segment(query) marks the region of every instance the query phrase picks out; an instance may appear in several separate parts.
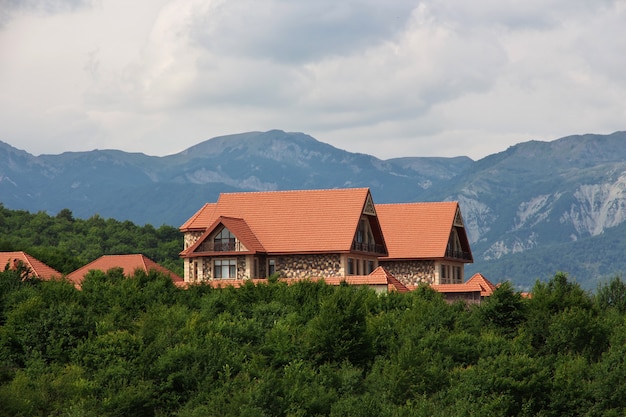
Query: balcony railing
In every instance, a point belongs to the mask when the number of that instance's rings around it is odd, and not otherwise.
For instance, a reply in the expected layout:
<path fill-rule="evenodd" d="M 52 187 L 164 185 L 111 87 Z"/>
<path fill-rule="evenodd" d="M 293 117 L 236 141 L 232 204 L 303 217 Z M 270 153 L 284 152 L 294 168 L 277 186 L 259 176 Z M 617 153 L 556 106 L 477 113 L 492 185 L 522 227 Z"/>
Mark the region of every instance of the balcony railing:
<path fill-rule="evenodd" d="M 352 250 L 361 252 L 381 254 L 385 254 L 386 252 L 384 246 L 379 244 L 375 244 L 353 241 Z"/>
<path fill-rule="evenodd" d="M 461 251 L 447 250 L 446 251 L 446 255 L 445 253 L 446 258 L 452 258 L 457 259 L 470 260 L 472 259 L 471 254 L 470 252 Z"/>
<path fill-rule="evenodd" d="M 208 241 L 203 243 L 200 248 L 200 251 L 205 252 L 232 252 L 241 251 L 241 245 L 239 241 L 233 240 L 212 241 Z"/>

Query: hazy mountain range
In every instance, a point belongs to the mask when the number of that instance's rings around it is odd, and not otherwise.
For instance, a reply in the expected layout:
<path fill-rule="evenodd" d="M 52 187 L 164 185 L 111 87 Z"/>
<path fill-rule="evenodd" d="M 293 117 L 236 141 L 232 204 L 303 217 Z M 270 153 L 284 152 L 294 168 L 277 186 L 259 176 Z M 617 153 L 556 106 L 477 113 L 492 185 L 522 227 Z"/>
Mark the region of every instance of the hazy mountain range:
<path fill-rule="evenodd" d="M 479 271 L 495 282 L 509 279 L 521 288 L 528 288 L 537 278 L 546 279 L 558 271 L 565 271 L 587 288 L 595 288 L 597 282 L 626 270 L 626 222 L 626 132 L 603 135 L 570 136 L 550 142 L 529 141 L 476 161 L 466 157 L 447 158 L 411 157 L 381 160 L 369 155 L 340 150 L 304 134 L 275 130 L 267 132 L 252 132 L 212 138 L 175 155 L 156 157 L 113 150 L 99 150 L 35 156 L 0 141 L 0 201 L 6 208 L 55 213 L 68 207 L 76 217 L 88 218 L 95 214 L 145 224 L 179 226 L 205 202 L 215 201 L 220 192 L 349 187 L 370 187 L 375 203 L 459 200 L 476 262 L 468 267 L 468 273 Z"/>

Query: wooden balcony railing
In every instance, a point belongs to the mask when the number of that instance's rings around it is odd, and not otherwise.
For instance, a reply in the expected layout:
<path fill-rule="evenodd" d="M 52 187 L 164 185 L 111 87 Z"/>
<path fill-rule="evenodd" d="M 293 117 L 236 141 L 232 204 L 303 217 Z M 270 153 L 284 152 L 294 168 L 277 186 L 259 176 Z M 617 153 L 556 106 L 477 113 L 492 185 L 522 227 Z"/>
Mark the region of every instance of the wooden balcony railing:
<path fill-rule="evenodd" d="M 470 252 L 461 251 L 447 250 L 446 251 L 446 255 L 445 253 L 446 258 L 452 258 L 457 259 L 470 260 L 472 259 L 471 254 Z"/>
<path fill-rule="evenodd" d="M 199 251 L 206 252 L 232 252 L 241 251 L 242 246 L 240 242 L 233 239 L 232 240 L 212 241 L 207 241 L 202 244 Z"/>
<path fill-rule="evenodd" d="M 379 244 L 372 244 L 354 241 L 353 240 L 352 250 L 361 252 L 381 254 L 385 254 L 386 252 L 384 246 Z"/>

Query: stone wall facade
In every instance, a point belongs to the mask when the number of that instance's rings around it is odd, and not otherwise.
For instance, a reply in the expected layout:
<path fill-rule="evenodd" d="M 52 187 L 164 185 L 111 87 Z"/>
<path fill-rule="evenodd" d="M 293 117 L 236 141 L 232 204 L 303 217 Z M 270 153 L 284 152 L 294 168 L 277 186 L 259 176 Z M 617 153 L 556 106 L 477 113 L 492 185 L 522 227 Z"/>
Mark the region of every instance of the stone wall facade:
<path fill-rule="evenodd" d="M 341 256 L 338 254 L 312 254 L 308 255 L 305 254 L 301 255 L 285 255 L 271 258 L 276 260 L 276 270 L 281 277 L 288 278 L 325 277 L 338 277 L 344 275 L 344 270 L 341 261 Z"/>
<path fill-rule="evenodd" d="M 384 261 L 380 260 L 379 265 L 383 267 L 393 275 L 398 280 L 405 285 L 417 285 L 421 283 L 435 284 L 436 276 L 435 261 Z"/>
<path fill-rule="evenodd" d="M 236 259 L 237 279 L 262 278 L 267 278 L 267 261 L 272 258 L 275 262 L 275 271 L 279 273 L 281 278 L 333 277 L 339 277 L 344 275 L 344 271 L 339 254 L 314 254 L 310 255 L 288 255 L 271 257 L 261 256 L 256 257 L 243 255 L 224 257 L 200 257 L 189 259 L 185 264 L 185 279 L 193 282 L 213 280 L 213 260 L 218 259 Z M 259 276 L 253 276 L 254 266 L 255 258 L 258 262 Z"/>
<path fill-rule="evenodd" d="M 184 249 L 186 249 L 195 244 L 198 239 L 202 236 L 204 232 L 200 232 L 196 231 L 197 232 L 188 232 L 184 233 Z"/>

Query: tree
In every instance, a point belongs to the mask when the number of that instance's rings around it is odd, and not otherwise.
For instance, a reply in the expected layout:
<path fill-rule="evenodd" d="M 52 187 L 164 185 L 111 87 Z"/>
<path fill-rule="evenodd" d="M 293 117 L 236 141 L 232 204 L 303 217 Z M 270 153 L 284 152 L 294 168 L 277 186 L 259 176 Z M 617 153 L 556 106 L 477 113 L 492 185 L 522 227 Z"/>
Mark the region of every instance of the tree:
<path fill-rule="evenodd" d="M 479 311 L 479 315 L 484 323 L 488 326 L 505 335 L 512 336 L 517 333 L 518 326 L 526 320 L 526 305 L 519 292 L 515 292 L 510 282 L 506 281 L 498 286 L 490 297 L 487 298 L 485 302 L 481 304 Z"/>
<path fill-rule="evenodd" d="M 308 338 L 310 354 L 320 363 L 329 362 L 340 363 L 345 359 L 356 365 L 364 365 L 370 358 L 372 344 L 367 332 L 366 321 L 366 299 L 374 294 L 372 290 L 361 287 L 352 287 L 343 285 L 336 288 L 333 294 L 323 301 L 319 314 L 311 320 L 308 326 Z"/>
<path fill-rule="evenodd" d="M 603 283 L 598 286 L 595 297 L 595 301 L 599 308 L 604 309 L 612 308 L 617 310 L 620 314 L 626 312 L 626 283 L 623 282 L 619 276 L 615 276 L 607 283 Z"/>

